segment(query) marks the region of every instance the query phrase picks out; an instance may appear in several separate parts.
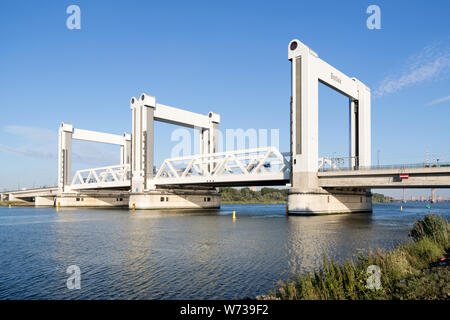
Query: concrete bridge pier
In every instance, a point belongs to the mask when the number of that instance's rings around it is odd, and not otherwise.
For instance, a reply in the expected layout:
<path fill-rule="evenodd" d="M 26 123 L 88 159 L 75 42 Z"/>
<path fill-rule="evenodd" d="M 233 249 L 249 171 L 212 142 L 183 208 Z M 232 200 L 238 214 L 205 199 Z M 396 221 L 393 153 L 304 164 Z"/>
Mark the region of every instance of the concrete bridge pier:
<path fill-rule="evenodd" d="M 127 207 L 129 200 L 129 191 L 110 191 L 94 191 L 72 192 L 65 192 L 58 195 L 55 199 L 55 205 L 61 207 Z"/>
<path fill-rule="evenodd" d="M 311 215 L 334 214 L 345 213 L 368 212 L 372 212 L 372 196 L 370 189 L 348 188 L 324 188 L 319 187 L 315 188 L 291 188 L 288 193 L 288 213 L 291 215 Z"/>
<path fill-rule="evenodd" d="M 35 206 L 38 207 L 53 207 L 55 204 L 55 197 L 53 196 L 49 197 L 41 196 L 36 196 L 35 199 Z"/>
<path fill-rule="evenodd" d="M 129 207 L 131 209 L 210 209 L 216 209 L 220 208 L 220 197 L 215 188 L 209 189 L 189 189 L 183 188 L 181 189 L 162 189 L 148 190 L 144 192 L 136 192 L 130 194 Z"/>
<path fill-rule="evenodd" d="M 288 212 L 292 215 L 310 215 L 331 214 L 360 212 L 372 212 L 372 196 L 370 189 L 348 188 L 323 188 L 318 186 L 318 179 L 316 174 L 312 173 L 294 173 L 293 178 L 293 184 L 295 187 L 291 188 L 288 193 Z"/>

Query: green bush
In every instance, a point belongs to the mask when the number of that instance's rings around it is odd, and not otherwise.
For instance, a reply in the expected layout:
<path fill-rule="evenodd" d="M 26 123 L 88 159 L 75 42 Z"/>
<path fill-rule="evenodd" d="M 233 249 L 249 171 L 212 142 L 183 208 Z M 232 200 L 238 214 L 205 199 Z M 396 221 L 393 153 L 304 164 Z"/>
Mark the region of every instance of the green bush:
<path fill-rule="evenodd" d="M 414 241 L 419 241 L 426 237 L 431 239 L 437 243 L 443 246 L 447 246 L 448 240 L 448 233 L 449 233 L 447 220 L 442 217 L 439 217 L 433 214 L 428 215 L 422 220 L 417 221 L 409 232 L 409 236 L 413 238 Z"/>
<path fill-rule="evenodd" d="M 408 244 L 403 247 L 409 256 L 409 260 L 410 264 L 418 268 L 423 268 L 427 266 L 431 262 L 436 260 L 440 258 L 444 255 L 444 248 L 438 243 L 434 241 L 429 237 L 425 237 L 415 242 Z"/>
<path fill-rule="evenodd" d="M 370 252 L 366 255 L 359 254 L 355 263 L 348 260 L 341 266 L 324 258 L 323 268 L 309 273 L 299 275 L 287 282 L 280 282 L 279 289 L 272 293 L 257 298 L 266 299 L 301 299 L 305 300 L 354 299 L 437 299 L 448 298 L 447 294 L 450 281 L 450 272 L 445 268 L 433 272 L 429 265 L 442 257 L 449 246 L 448 239 L 448 223 L 446 219 L 432 215 L 428 215 L 422 220 L 416 222 L 409 233 L 415 241 L 400 245 L 390 251 L 380 249 L 375 252 Z M 370 265 L 376 265 L 380 267 L 381 273 L 381 289 L 372 290 L 365 286 L 368 278 L 367 269 Z M 422 284 L 426 288 L 418 288 L 417 284 Z"/>
<path fill-rule="evenodd" d="M 239 203 L 285 203 L 287 196 L 287 189 L 267 188 L 263 188 L 259 191 L 253 191 L 248 188 L 244 188 L 238 189 L 227 187 L 220 188 L 221 201 L 224 203 L 230 202 Z"/>

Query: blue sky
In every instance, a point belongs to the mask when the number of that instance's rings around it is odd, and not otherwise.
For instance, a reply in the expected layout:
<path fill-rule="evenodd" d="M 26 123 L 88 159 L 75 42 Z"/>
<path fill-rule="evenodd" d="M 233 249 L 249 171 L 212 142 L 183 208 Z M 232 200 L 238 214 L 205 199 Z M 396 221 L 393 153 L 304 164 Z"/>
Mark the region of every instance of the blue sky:
<path fill-rule="evenodd" d="M 202 113 L 213 111 L 221 114 L 221 129 L 231 128 L 280 129 L 280 150 L 289 151 L 289 136 L 290 63 L 287 58 L 287 44 L 296 37 L 312 48 L 323 59 L 348 75 L 356 77 L 372 88 L 372 162 L 376 165 L 378 150 L 381 164 L 423 162 L 428 149 L 430 161 L 434 155 L 441 160 L 450 162 L 450 42 L 449 1 L 439 1 L 226 1 L 17 1 L 1 0 L 0 5 L 0 183 L 0 188 L 29 187 L 56 183 L 57 128 L 62 121 L 71 122 L 75 127 L 120 134 L 131 130 L 130 97 L 145 92 L 155 96 L 158 102 Z M 346 155 L 348 151 L 348 99 L 321 85 L 319 92 L 320 155 Z M 74 169 L 119 163 L 118 149 L 97 144 L 75 143 Z M 156 127 L 156 165 L 168 156 L 176 142 L 169 140 L 174 127 L 158 123 Z M 81 7 L 81 30 L 69 30 L 66 26 L 66 8 L 73 3 Z M 368 30 L 366 9 L 371 3 L 381 7 L 381 30 Z M 450 195 L 447 190 L 437 193 Z"/>

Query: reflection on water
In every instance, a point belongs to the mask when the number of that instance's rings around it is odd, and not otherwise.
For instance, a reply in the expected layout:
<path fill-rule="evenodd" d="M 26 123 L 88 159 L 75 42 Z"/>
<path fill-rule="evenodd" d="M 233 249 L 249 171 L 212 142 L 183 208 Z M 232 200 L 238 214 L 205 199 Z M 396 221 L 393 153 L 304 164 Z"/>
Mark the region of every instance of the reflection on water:
<path fill-rule="evenodd" d="M 381 247 L 390 248 L 400 241 L 407 240 L 407 231 L 418 217 L 430 212 L 450 216 L 450 203 L 433 204 L 428 210 L 425 203 L 408 203 L 400 213 L 399 204 L 375 204 L 373 214 L 355 214 L 324 216 L 285 216 L 285 205 L 223 205 L 220 210 L 202 211 L 140 211 L 93 209 L 63 209 L 58 212 L 53 208 L 0 208 L 0 299 L 223 299 L 253 297 L 274 288 L 279 279 L 286 279 L 294 273 L 307 271 L 321 266 L 323 254 L 339 261 L 353 258 L 358 251 Z M 67 267 L 75 264 L 81 268 L 81 290 L 66 289 Z M 237 220 L 231 219 L 233 210 L 237 211 Z"/>

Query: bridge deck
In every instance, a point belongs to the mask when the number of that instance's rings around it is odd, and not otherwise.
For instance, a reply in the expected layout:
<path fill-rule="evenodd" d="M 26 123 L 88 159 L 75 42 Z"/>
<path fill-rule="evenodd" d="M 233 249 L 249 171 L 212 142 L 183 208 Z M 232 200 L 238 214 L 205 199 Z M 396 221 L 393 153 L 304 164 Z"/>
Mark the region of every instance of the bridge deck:
<path fill-rule="evenodd" d="M 232 175 L 228 176 L 206 177 L 197 177 L 188 179 L 184 178 L 168 178 L 159 180 L 154 184 L 158 187 L 165 188 L 176 186 L 180 187 L 185 186 L 196 186 L 194 185 L 211 187 L 240 186 L 284 186 L 289 183 L 290 183 L 289 176 L 284 173 L 271 173 L 273 174 L 250 175 L 237 177 Z"/>
<path fill-rule="evenodd" d="M 348 171 L 344 170 L 326 171 L 318 173 L 319 179 L 319 185 L 322 187 L 345 187 L 378 188 L 450 188 L 450 167 L 421 167 L 419 168 L 402 168 L 384 169 L 356 170 Z M 406 174 L 409 176 L 405 179 L 401 179 L 399 174 Z"/>
<path fill-rule="evenodd" d="M 432 167 L 421 166 L 423 167 L 375 168 L 355 170 L 338 169 L 318 172 L 319 186 L 326 188 L 444 188 L 450 188 L 450 166 Z M 207 187 L 240 186 L 285 186 L 290 183 L 289 176 L 288 163 L 280 156 L 281 169 L 261 171 L 249 170 L 249 164 L 241 165 L 242 171 L 237 174 L 228 174 L 224 171 L 220 174 L 194 175 L 188 174 L 190 166 L 179 172 L 169 165 L 172 172 L 163 177 L 156 174 L 154 181 L 155 186 L 159 188 L 186 187 L 192 187 L 196 186 Z M 110 181 L 102 180 L 95 175 L 96 179 L 91 179 L 91 173 L 98 169 L 88 169 L 88 178 L 80 178 L 79 183 L 71 186 L 74 192 L 102 192 L 102 190 L 131 190 L 131 182 L 126 176 L 126 168 L 118 167 L 107 168 L 114 179 Z M 58 187 L 42 188 L 1 192 L 2 195 L 10 194 L 17 198 L 46 197 L 56 196 L 59 192 Z M 267 163 L 267 157 L 263 157 L 258 163 Z M 111 169 L 119 169 L 120 175 Z M 191 167 L 195 166 L 192 161 Z"/>
<path fill-rule="evenodd" d="M 0 193 L 3 194 L 12 194 L 17 197 L 20 198 L 24 198 L 40 196 L 53 196 L 57 194 L 59 190 L 58 187 L 48 187 L 46 188 L 36 188 L 23 190 L 5 191 Z"/>

